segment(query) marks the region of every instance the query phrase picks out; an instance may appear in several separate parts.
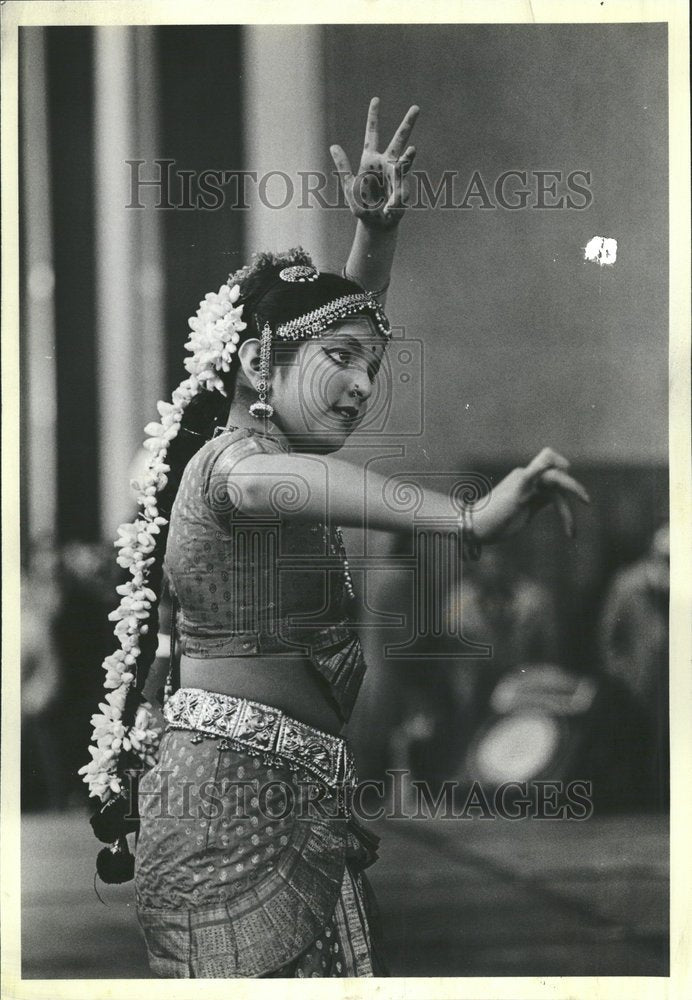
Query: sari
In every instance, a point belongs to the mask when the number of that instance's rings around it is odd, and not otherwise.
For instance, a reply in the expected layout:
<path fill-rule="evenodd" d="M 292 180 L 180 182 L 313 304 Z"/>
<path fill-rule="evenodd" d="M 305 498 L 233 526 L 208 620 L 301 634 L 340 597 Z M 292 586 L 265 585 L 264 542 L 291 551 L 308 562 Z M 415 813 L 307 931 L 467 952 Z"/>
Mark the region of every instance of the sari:
<path fill-rule="evenodd" d="M 378 839 L 351 816 L 333 789 L 315 780 L 299 781 L 292 769 L 237 750 L 219 748 L 218 741 L 206 737 L 199 741 L 191 731 L 169 729 L 164 735 L 157 764 L 144 775 L 139 786 L 140 830 L 136 854 L 135 883 L 137 914 L 144 933 L 151 969 L 158 976 L 172 978 L 234 978 L 369 977 L 386 975 L 377 907 L 365 870 L 376 860 Z"/>

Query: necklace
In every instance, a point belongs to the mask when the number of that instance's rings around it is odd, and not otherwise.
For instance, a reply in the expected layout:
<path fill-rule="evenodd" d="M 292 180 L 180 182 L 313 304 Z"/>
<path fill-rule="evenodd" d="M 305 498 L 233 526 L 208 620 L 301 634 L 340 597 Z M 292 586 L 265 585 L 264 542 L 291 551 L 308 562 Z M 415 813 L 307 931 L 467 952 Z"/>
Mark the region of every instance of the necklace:
<path fill-rule="evenodd" d="M 338 544 L 336 548 L 332 543 L 330 546 L 333 554 L 338 554 L 342 562 L 343 567 L 344 587 L 349 598 L 354 598 L 355 594 L 352 577 L 351 577 L 347 555 L 343 541 L 342 530 L 339 526 L 335 526 L 334 533 Z"/>

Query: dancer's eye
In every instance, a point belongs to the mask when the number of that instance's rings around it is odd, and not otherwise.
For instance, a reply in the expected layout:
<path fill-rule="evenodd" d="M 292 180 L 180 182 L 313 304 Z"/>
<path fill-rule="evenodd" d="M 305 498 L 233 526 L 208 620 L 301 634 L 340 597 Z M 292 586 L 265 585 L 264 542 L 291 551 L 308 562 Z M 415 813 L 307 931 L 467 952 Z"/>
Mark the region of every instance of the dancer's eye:
<path fill-rule="evenodd" d="M 324 352 L 333 360 L 342 367 L 346 367 L 361 356 L 349 348 L 336 347 L 338 348 L 323 348 Z M 374 382 L 380 366 L 379 358 L 378 360 L 367 365 L 367 371 L 370 381 Z"/>
<path fill-rule="evenodd" d="M 349 364 L 350 360 L 354 358 L 354 352 L 346 348 L 336 348 L 328 349 L 324 348 L 325 353 L 331 358 L 341 365 L 345 366 Z"/>

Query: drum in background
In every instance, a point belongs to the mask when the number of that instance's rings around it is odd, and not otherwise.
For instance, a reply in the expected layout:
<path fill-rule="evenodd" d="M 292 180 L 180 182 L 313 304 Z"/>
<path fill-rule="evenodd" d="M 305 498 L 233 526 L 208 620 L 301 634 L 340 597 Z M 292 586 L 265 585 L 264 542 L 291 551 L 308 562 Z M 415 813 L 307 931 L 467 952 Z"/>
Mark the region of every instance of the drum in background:
<path fill-rule="evenodd" d="M 649 766 L 651 734 L 647 730 L 638 707 L 625 688 L 605 677 L 578 675 L 554 664 L 528 664 L 514 670 L 500 679 L 490 696 L 487 716 L 480 724 L 459 769 L 463 786 L 468 787 L 477 781 L 489 795 L 506 783 L 571 782 L 589 782 L 594 806 L 602 811 L 620 807 L 644 809 L 657 804 Z"/>

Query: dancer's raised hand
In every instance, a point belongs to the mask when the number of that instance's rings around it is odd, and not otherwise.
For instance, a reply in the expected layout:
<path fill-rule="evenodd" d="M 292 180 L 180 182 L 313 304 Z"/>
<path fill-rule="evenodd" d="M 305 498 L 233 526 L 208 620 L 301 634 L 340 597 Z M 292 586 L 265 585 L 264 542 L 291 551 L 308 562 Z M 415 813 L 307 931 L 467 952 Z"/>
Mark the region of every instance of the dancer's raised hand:
<path fill-rule="evenodd" d="M 330 152 L 339 174 L 346 200 L 354 216 L 367 226 L 376 229 L 390 229 L 397 226 L 404 214 L 410 190 L 410 170 L 416 154 L 416 148 L 408 143 L 420 109 L 414 104 L 410 108 L 384 151 L 379 151 L 379 98 L 373 97 L 369 106 L 364 143 L 358 170 L 354 176 L 348 157 L 340 145 L 331 145 Z"/>

